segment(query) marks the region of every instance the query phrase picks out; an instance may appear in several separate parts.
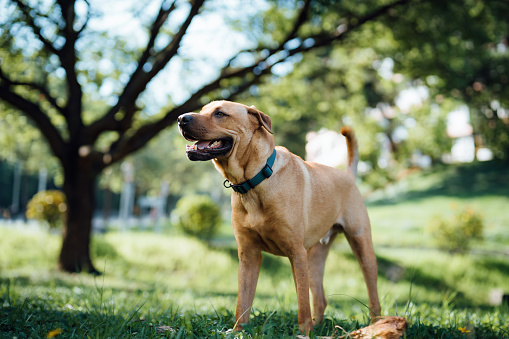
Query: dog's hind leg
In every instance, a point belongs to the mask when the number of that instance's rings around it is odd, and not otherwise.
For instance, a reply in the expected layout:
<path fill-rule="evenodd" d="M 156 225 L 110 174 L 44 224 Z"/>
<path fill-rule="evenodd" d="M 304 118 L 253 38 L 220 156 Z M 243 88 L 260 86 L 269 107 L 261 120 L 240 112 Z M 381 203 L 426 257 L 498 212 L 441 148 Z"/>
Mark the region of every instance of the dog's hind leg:
<path fill-rule="evenodd" d="M 378 273 L 376 257 L 374 252 L 370 230 L 369 227 L 364 229 L 367 233 L 356 232 L 352 234 L 345 231 L 345 235 L 360 265 L 368 291 L 370 313 L 372 321 L 374 321 L 376 317 L 380 315 L 381 308 L 380 306 L 377 288 L 377 275 Z"/>

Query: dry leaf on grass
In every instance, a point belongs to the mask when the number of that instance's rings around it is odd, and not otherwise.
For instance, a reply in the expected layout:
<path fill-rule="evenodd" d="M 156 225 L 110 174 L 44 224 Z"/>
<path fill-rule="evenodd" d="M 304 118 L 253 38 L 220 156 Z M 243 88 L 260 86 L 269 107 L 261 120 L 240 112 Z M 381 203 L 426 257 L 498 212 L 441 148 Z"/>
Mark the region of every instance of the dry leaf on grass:
<path fill-rule="evenodd" d="M 367 339 L 376 338 L 385 339 L 398 339 L 402 337 L 407 327 L 407 323 L 406 319 L 402 317 L 392 316 L 385 317 L 381 317 L 373 324 L 368 326 L 352 332 L 338 338 Z"/>
<path fill-rule="evenodd" d="M 338 338 L 343 339 L 370 339 L 374 338 L 383 339 L 398 339 L 402 337 L 407 327 L 407 322 L 404 317 L 388 316 L 386 317 L 380 317 L 376 322 L 371 325 L 349 333 L 339 337 L 333 334 L 332 336 L 318 336 L 319 339 L 334 339 Z M 310 337 L 303 335 L 298 335 L 297 339 L 307 339 Z"/>

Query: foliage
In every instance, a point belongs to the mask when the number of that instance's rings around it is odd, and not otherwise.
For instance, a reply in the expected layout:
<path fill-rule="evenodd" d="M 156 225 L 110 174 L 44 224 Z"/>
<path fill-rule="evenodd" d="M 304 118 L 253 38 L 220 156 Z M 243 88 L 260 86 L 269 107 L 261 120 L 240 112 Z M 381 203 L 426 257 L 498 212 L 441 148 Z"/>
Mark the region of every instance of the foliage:
<path fill-rule="evenodd" d="M 507 38 L 509 27 L 506 18 L 509 14 L 509 3 L 503 2 L 461 0 L 463 1 L 421 1 L 420 5 L 413 7 L 408 10 L 396 9 L 393 16 L 387 16 L 384 20 L 388 26 L 392 27 L 392 35 L 396 42 L 395 47 L 390 53 L 394 61 L 394 70 L 407 75 L 413 79 L 418 79 L 430 89 L 430 97 L 438 105 L 446 98 L 460 100 L 470 107 L 474 132 L 478 137 L 477 143 L 481 146 L 487 146 L 494 150 L 495 156 L 499 158 L 507 157 L 509 147 L 508 116 L 506 111 L 509 106 L 509 90 L 507 72 L 509 65 L 509 44 Z"/>
<path fill-rule="evenodd" d="M 434 216 L 428 227 L 430 232 L 432 232 L 438 245 L 451 253 L 458 253 L 465 254 L 470 248 L 472 241 L 476 240 L 478 241 L 483 239 L 484 223 L 483 217 L 478 213 L 477 213 L 470 207 L 469 207 L 457 212 L 455 216 L 451 219 L 447 220 L 440 216 Z"/>
<path fill-rule="evenodd" d="M 14 110 L 10 108 L 2 102 L 0 102 L 0 159 L 5 159 L 10 162 L 23 161 L 25 166 L 30 172 L 40 169 L 42 165 L 52 167 L 56 167 L 54 158 L 48 156 L 49 151 L 46 144 L 41 142 L 41 134 L 31 121 L 26 116 L 20 115 Z"/>
<path fill-rule="evenodd" d="M 301 156 L 307 130 L 317 130 L 323 126 L 338 131 L 338 124 L 353 124 L 361 140 L 361 159 L 369 161 L 373 170 L 378 170 L 379 149 L 388 143 L 392 159 L 405 166 L 411 165 L 410 159 L 414 153 L 430 156 L 434 163 L 440 162 L 441 156 L 450 149 L 452 143 L 446 132 L 446 118 L 448 113 L 463 104 L 470 108 L 471 120 L 478 147 L 489 146 L 500 159 L 506 157 L 509 138 L 507 88 L 508 79 L 504 72 L 509 66 L 508 24 L 506 20 L 509 10 L 507 2 L 477 1 L 466 0 L 449 2 L 431 0 L 411 2 L 412 6 L 398 6 L 379 21 L 371 22 L 360 29 L 345 35 L 343 43 L 308 53 L 286 68 L 283 78 L 262 85 L 250 94 L 256 96 L 262 110 L 275 113 L 275 134 Z M 345 24 L 353 23 L 351 17 L 361 16 L 374 2 L 320 1 L 314 3 L 313 19 L 305 29 L 330 26 L 340 16 Z M 401 103 L 411 96 L 408 89 L 423 91 L 420 101 L 404 108 Z M 266 20 L 273 23 L 279 18 L 272 11 Z"/>
<path fill-rule="evenodd" d="M 5 160 L 10 164 L 17 164 L 21 166 L 23 175 L 29 175 L 38 171 L 42 168 L 46 169 L 48 174 L 59 184 L 62 182 L 62 175 L 56 158 L 52 156 L 45 141 L 42 138 L 40 131 L 34 126 L 33 122 L 24 115 L 20 115 L 13 109 L 4 103 L 0 101 L 0 162 Z"/>
<path fill-rule="evenodd" d="M 26 214 L 27 218 L 32 219 L 36 219 L 40 221 L 46 222 L 51 229 L 58 228 L 62 226 L 64 216 L 67 208 L 65 196 L 61 191 L 55 190 L 49 190 L 47 191 L 42 191 L 34 195 L 30 201 L 28 202 Z"/>
<path fill-rule="evenodd" d="M 379 170 L 370 172 L 362 176 L 363 183 L 368 186 L 372 190 L 378 190 L 388 186 L 394 179 L 392 173 L 386 170 L 380 169 Z"/>
<path fill-rule="evenodd" d="M 204 195 L 198 195 L 194 196 L 187 196 L 180 199 L 177 204 L 175 212 L 178 217 L 177 227 L 181 229 L 186 234 L 203 239 L 211 239 L 216 234 L 221 221 L 221 217 L 220 210 L 216 203 L 209 197 Z"/>

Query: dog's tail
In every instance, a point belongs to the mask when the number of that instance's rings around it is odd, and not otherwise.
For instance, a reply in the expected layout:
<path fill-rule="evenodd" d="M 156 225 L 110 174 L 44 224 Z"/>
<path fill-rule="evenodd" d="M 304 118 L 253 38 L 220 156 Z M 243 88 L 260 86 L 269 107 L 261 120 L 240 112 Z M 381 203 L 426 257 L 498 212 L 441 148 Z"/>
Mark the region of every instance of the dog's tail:
<path fill-rule="evenodd" d="M 359 159 L 358 148 L 358 144 L 357 139 L 353 130 L 351 127 L 343 126 L 340 133 L 346 137 L 348 153 L 348 161 L 347 172 L 351 173 L 355 178 L 357 173 L 357 167 Z"/>

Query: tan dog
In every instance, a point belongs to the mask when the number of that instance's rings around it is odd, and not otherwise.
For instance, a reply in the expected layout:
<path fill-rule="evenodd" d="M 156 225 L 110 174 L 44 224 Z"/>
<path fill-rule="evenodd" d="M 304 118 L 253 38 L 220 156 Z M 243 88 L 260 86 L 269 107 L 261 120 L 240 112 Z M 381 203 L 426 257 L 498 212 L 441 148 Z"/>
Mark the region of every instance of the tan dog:
<path fill-rule="evenodd" d="M 368 290 L 372 318 L 381 313 L 377 290 L 377 263 L 372 244 L 370 224 L 365 206 L 355 183 L 355 176 L 358 159 L 357 142 L 352 130 L 344 127 L 341 131 L 347 138 L 349 164 L 346 172 L 322 165 L 304 161 L 281 146 L 275 147 L 270 118 L 253 107 L 226 101 L 217 101 L 204 106 L 200 113 L 186 113 L 177 119 L 182 136 L 196 144 L 187 148 L 187 155 L 190 160 L 213 160 L 214 165 L 236 191 L 231 196 L 233 230 L 237 242 L 239 259 L 238 298 L 236 312 L 237 330 L 242 328 L 240 324 L 248 322 L 262 259 L 262 251 L 289 258 L 291 265 L 298 298 L 298 319 L 300 330 L 310 331 L 313 325 L 309 297 L 309 288 L 313 297 L 313 318 L 316 323 L 321 322 L 326 305 L 323 283 L 325 261 L 332 241 L 338 232 L 343 232 L 360 264 Z M 245 183 L 261 176 L 250 185 Z M 275 162 L 270 163 L 275 150 Z"/>

